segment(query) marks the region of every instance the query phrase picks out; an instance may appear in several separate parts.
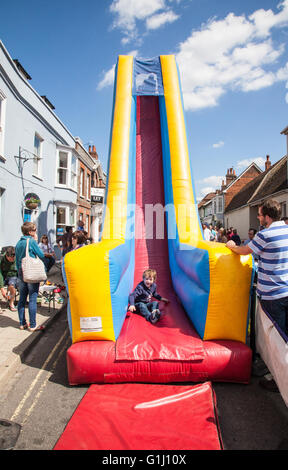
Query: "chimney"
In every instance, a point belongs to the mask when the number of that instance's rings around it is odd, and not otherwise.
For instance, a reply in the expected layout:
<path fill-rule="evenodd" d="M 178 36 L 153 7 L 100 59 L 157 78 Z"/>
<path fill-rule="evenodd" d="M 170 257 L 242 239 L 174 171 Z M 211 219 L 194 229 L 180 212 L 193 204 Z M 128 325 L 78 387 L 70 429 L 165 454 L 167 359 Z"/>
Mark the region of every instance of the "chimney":
<path fill-rule="evenodd" d="M 89 153 L 93 159 L 94 158 L 96 160 L 98 160 L 98 155 L 94 144 L 92 147 L 92 151 L 91 148 L 91 147 L 89 144 Z"/>
<path fill-rule="evenodd" d="M 266 158 L 265 167 L 265 171 L 267 171 L 271 166 L 271 161 L 269 159 L 269 155 L 267 155 Z"/>
<path fill-rule="evenodd" d="M 221 191 L 223 191 L 226 187 L 226 186 L 224 182 L 224 180 L 222 180 Z"/>
<path fill-rule="evenodd" d="M 226 186 L 230 185 L 234 179 L 235 180 L 237 178 L 235 172 L 236 171 L 232 169 L 234 168 L 229 168 L 228 170 L 227 168 L 226 181 Z"/>

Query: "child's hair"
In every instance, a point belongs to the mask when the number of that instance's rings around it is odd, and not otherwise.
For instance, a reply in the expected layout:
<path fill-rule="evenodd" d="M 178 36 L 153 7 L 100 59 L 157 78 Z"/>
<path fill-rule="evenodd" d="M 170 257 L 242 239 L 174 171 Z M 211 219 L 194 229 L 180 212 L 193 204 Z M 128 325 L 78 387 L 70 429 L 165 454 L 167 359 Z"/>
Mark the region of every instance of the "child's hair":
<path fill-rule="evenodd" d="M 143 273 L 143 279 L 147 277 L 152 277 L 155 283 L 157 275 L 156 270 L 152 269 L 146 269 Z"/>
<path fill-rule="evenodd" d="M 32 231 L 36 231 L 36 224 L 31 222 L 26 222 L 21 226 L 21 230 L 24 236 L 27 235 L 25 236 L 29 235 L 29 232 Z"/>

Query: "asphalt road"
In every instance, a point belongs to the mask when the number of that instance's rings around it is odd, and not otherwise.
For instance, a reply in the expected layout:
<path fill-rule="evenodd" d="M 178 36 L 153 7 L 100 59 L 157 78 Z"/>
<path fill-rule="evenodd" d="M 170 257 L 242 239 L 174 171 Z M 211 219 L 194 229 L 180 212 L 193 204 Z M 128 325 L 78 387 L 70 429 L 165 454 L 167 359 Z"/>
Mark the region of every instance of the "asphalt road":
<path fill-rule="evenodd" d="M 2 394 L 0 404 L 1 413 L 0 420 L 0 449 L 2 436 L 7 436 L 7 430 L 1 426 L 1 421 L 6 420 L 20 425 L 21 431 L 19 435 L 11 445 L 14 450 L 52 450 L 82 398 L 88 389 L 88 385 L 73 387 L 68 385 L 65 352 L 71 343 L 69 336 L 65 310 L 46 331 L 27 357 L 18 372 L 7 385 L 6 392 Z M 288 449 L 288 410 L 280 394 L 263 390 L 258 384 L 259 379 L 252 377 L 250 385 L 222 383 L 213 384 L 217 401 L 220 429 L 225 450 L 269 450 Z"/>

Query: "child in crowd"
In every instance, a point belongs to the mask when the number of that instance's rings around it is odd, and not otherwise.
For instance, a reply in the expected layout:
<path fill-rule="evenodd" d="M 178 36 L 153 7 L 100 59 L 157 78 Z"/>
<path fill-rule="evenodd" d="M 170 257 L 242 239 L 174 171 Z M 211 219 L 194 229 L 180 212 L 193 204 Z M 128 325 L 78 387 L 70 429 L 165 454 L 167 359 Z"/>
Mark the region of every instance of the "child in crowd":
<path fill-rule="evenodd" d="M 156 271 L 152 269 L 146 269 L 143 274 L 143 280 L 136 287 L 134 291 L 130 294 L 129 299 L 129 311 L 139 313 L 146 318 L 146 320 L 154 324 L 160 319 L 161 314 L 159 309 L 159 305 L 158 301 L 152 301 L 152 298 L 168 303 L 169 300 L 160 296 L 157 292 L 156 279 Z"/>

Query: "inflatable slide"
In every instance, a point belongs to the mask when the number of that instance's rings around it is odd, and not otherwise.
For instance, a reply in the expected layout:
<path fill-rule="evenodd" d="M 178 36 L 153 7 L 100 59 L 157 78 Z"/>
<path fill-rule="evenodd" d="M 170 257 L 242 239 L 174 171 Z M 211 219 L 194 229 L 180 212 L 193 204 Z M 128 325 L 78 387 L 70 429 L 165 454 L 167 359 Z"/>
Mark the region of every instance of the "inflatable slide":
<path fill-rule="evenodd" d="M 252 256 L 236 256 L 222 244 L 204 241 L 196 203 L 185 125 L 184 111 L 178 71 L 174 56 L 170 55 L 147 59 L 119 56 L 116 64 L 105 215 L 100 241 L 71 252 L 65 256 L 62 269 L 69 297 L 68 318 L 72 344 L 67 353 L 68 376 L 70 384 L 137 382 L 148 383 L 227 381 L 248 383 L 250 376 L 252 350 L 246 345 L 250 303 L 250 293 L 253 276 Z M 159 322 L 153 325 L 140 315 L 128 312 L 128 298 L 133 289 L 142 279 L 142 272 L 149 267 L 157 270 L 157 289 L 160 295 L 169 299 L 169 304 L 160 306 L 162 313 Z"/>

